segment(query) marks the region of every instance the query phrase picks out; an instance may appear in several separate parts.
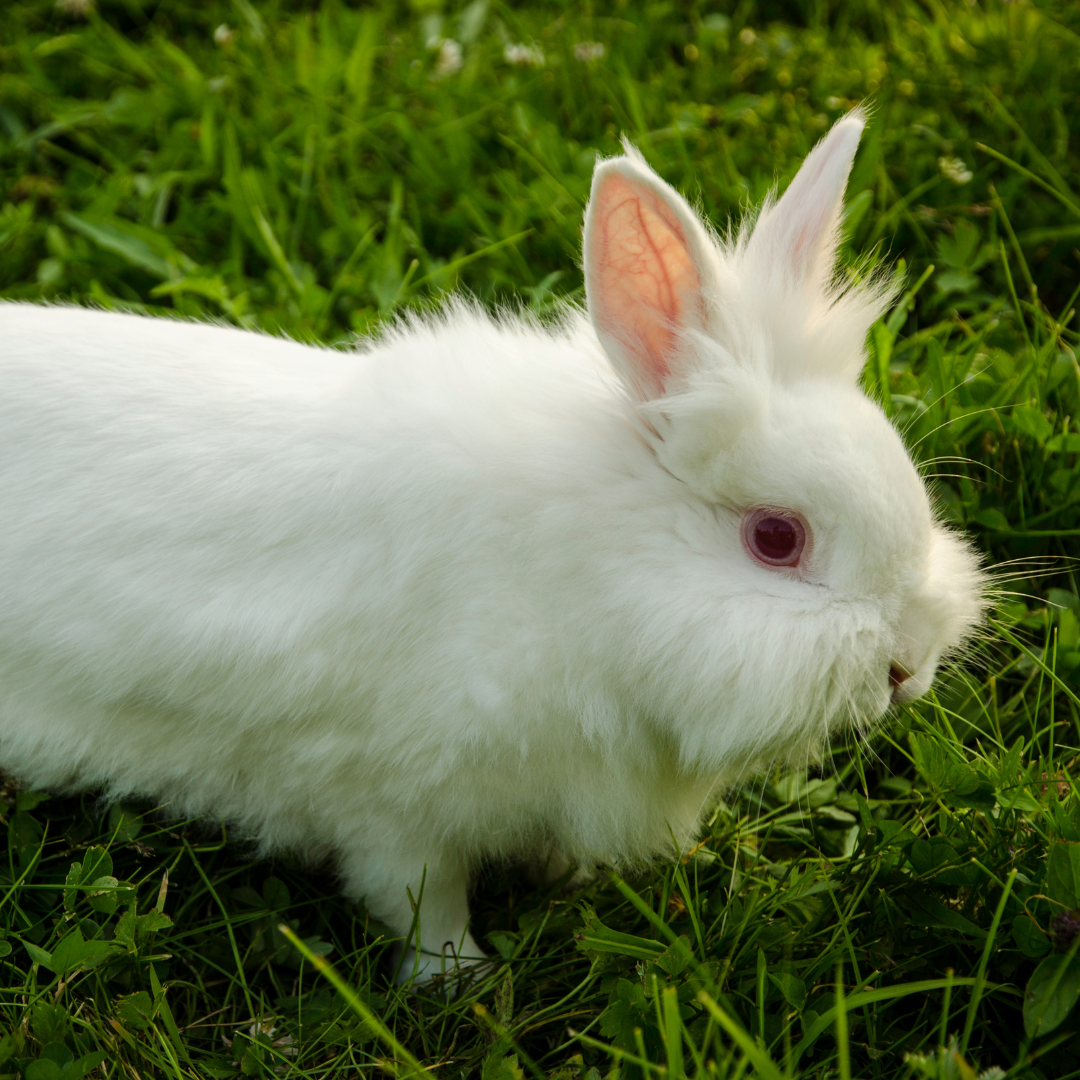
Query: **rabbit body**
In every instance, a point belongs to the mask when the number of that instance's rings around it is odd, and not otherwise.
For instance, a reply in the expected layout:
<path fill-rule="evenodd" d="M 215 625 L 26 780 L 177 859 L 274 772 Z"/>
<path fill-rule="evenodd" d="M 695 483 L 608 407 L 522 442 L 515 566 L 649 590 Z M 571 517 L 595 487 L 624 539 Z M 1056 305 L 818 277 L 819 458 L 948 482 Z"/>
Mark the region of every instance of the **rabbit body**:
<path fill-rule="evenodd" d="M 399 934 L 408 934 L 421 888 L 419 973 L 437 972 L 447 949 L 466 961 L 483 955 L 468 933 L 467 882 L 481 859 L 521 856 L 591 863 L 636 863 L 687 843 L 720 790 L 766 760 L 808 761 L 835 723 L 875 721 L 897 697 L 896 664 L 912 697 L 928 685 L 939 659 L 979 618 L 979 574 L 968 549 L 934 522 L 926 494 L 898 436 L 845 370 L 783 374 L 785 349 L 848 351 L 861 364 L 861 337 L 883 298 L 861 297 L 866 314 L 796 342 L 790 323 L 812 319 L 794 300 L 753 322 L 760 284 L 740 279 L 762 254 L 698 237 L 686 206 L 632 155 L 600 167 L 585 232 L 590 313 L 570 312 L 553 329 L 454 303 L 439 315 L 398 325 L 356 352 L 321 349 L 225 327 L 70 308 L 0 303 L 0 766 L 35 786 L 151 797 L 173 814 L 227 818 L 269 851 L 286 848 L 336 860 L 346 889 Z M 812 560 L 790 572 L 757 562 L 746 553 L 745 511 L 752 506 L 794 507 L 813 530 Z M 679 298 L 725 285 L 731 304 L 679 308 Z M 645 233 L 623 231 L 623 184 Z M 659 280 L 658 320 L 637 324 Z M 622 297 L 626 272 L 646 288 Z"/>
<path fill-rule="evenodd" d="M 466 309 L 363 354 L 335 352 L 220 327 L 68 308 L 0 305 L 3 384 L 0 426 L 0 748 L 4 768 L 44 788 L 94 787 L 161 800 L 171 814 L 225 816 L 271 848 L 342 855 L 347 888 L 400 930 L 409 928 L 406 883 L 432 891 L 448 858 L 459 884 L 478 856 L 540 851 L 556 837 L 571 857 L 619 861 L 660 851 L 670 844 L 669 823 L 685 837 L 695 824 L 713 779 L 679 766 L 677 745 L 651 719 L 641 641 L 626 654 L 642 616 L 632 566 L 667 555 L 653 534 L 678 527 L 682 485 L 652 465 L 648 451 L 614 404 L 594 335 L 581 320 L 564 336 L 494 323 Z M 372 896 L 372 869 L 398 895 L 396 908 Z"/>

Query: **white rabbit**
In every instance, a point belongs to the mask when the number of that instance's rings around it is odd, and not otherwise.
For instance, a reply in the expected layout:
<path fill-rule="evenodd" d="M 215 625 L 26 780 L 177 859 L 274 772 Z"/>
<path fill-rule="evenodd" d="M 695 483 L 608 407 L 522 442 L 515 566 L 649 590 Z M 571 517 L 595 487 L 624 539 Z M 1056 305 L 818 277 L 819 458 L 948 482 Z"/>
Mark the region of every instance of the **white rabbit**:
<path fill-rule="evenodd" d="M 973 552 L 935 520 L 924 486 L 893 426 L 858 387 L 866 330 L 890 300 L 882 284 L 837 286 L 832 271 L 843 192 L 864 119 L 852 112 L 812 152 L 784 196 L 730 242 L 721 242 L 635 152 L 598 164 L 584 224 L 588 315 L 572 310 L 555 329 L 455 302 L 440 315 L 396 325 L 357 351 L 335 351 L 219 326 L 55 306 L 0 305 L 0 766 L 34 786 L 153 798 L 174 814 L 223 817 L 262 845 L 336 860 L 346 892 L 404 937 L 421 890 L 419 976 L 484 956 L 468 932 L 467 885 L 481 859 L 556 855 L 560 866 L 637 863 L 687 842 L 721 789 L 768 760 L 806 761 L 838 726 L 868 723 L 927 689 L 941 659 L 980 619 L 982 581 Z"/>

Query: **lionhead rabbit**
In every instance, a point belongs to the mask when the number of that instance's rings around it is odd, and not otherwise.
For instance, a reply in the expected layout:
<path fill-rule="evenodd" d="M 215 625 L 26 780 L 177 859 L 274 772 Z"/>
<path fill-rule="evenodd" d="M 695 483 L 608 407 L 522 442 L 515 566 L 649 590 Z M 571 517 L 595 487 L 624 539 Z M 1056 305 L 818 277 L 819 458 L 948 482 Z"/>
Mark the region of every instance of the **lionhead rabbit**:
<path fill-rule="evenodd" d="M 852 112 L 814 149 L 785 194 L 733 240 L 721 243 L 635 152 L 597 164 L 583 233 L 588 315 L 569 311 L 555 329 L 453 303 L 441 315 L 402 322 L 357 351 L 333 351 L 219 326 L 52 306 L 0 304 L 0 766 L 34 786 L 153 798 L 174 814 L 223 817 L 263 846 L 334 858 L 347 893 L 404 936 L 422 886 L 416 960 L 421 977 L 483 955 L 467 930 L 469 875 L 484 858 L 555 858 L 559 865 L 640 862 L 689 839 L 717 792 L 765 761 L 806 761 L 837 725 L 869 723 L 928 689 L 942 654 L 956 647 L 981 615 L 981 580 L 973 552 L 935 520 L 924 486 L 893 426 L 858 387 L 866 331 L 890 299 L 881 284 L 837 285 L 832 272 L 843 191 L 864 119 Z"/>

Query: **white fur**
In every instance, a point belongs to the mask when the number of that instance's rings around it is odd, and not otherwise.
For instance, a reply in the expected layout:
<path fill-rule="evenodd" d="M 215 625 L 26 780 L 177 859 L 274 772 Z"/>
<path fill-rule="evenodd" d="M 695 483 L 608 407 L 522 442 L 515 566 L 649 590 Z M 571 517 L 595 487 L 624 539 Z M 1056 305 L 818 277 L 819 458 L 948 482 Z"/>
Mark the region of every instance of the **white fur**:
<path fill-rule="evenodd" d="M 707 319 L 678 327 L 680 350 L 663 396 L 640 402 L 623 390 L 589 320 L 575 312 L 550 331 L 515 316 L 495 320 L 460 302 L 434 317 L 399 325 L 357 352 L 331 351 L 222 327 L 62 307 L 0 304 L 0 766 L 36 786 L 153 797 L 175 814 L 224 817 L 263 845 L 335 858 L 347 892 L 404 935 L 423 881 L 421 974 L 437 971 L 444 942 L 465 958 L 482 955 L 467 931 L 466 885 L 480 859 L 559 853 L 582 864 L 639 862 L 689 840 L 716 792 L 764 760 L 805 760 L 837 724 L 878 719 L 890 704 L 889 663 L 914 671 L 907 696 L 926 690 L 942 652 L 955 646 L 978 618 L 980 583 L 972 553 L 934 521 L 923 486 L 892 426 L 855 385 L 863 334 L 883 301 L 874 291 L 837 296 L 827 283 L 835 214 L 807 272 L 782 236 L 717 244 L 639 158 L 603 163 L 649 185 L 695 228 L 693 258 L 706 259 Z M 740 515 L 755 504 L 799 509 L 813 527 L 813 554 L 803 575 L 781 574 L 752 562 L 740 544 Z M 802 212 L 780 200 L 758 223 Z"/>

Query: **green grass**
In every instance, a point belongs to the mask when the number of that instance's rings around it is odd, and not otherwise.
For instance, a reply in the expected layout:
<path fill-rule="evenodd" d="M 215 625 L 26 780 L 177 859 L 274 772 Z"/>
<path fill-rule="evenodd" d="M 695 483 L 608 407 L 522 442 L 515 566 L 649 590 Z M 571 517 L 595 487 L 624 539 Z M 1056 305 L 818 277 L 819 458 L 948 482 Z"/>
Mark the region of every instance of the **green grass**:
<path fill-rule="evenodd" d="M 390 942 L 335 890 L 331 876 L 286 859 L 263 864 L 212 824 L 173 824 L 150 811 L 3 788 L 9 854 L 0 876 L 0 1078 L 409 1075 L 422 1065 L 440 1076 L 585 1078 L 655 1076 L 932 1078 L 1080 1076 L 1080 943 L 1066 916 L 1080 907 L 1080 616 L 1074 557 L 1080 553 L 1080 377 L 1073 303 L 1079 283 L 1080 4 L 874 0 L 580 5 L 279 3 L 103 0 L 88 20 L 58 11 L 50 0 L 6 0 L 0 20 L 0 294 L 203 316 L 335 342 L 454 288 L 542 312 L 580 293 L 579 228 L 593 160 L 626 134 L 720 225 L 792 175 L 817 136 L 852 103 L 870 96 L 876 107 L 849 186 L 848 260 L 875 251 L 903 271 L 913 292 L 872 334 L 867 380 L 934 479 L 943 515 L 971 533 L 997 569 L 1000 596 L 977 656 L 864 744 L 838 745 L 819 775 L 773 774 L 728 797 L 695 850 L 630 882 L 608 875 L 577 895 L 536 889 L 514 867 L 492 867 L 476 887 L 475 928 L 498 963 L 455 1001 L 389 989 Z M 543 63 L 510 63 L 507 45 L 528 45 Z"/>

